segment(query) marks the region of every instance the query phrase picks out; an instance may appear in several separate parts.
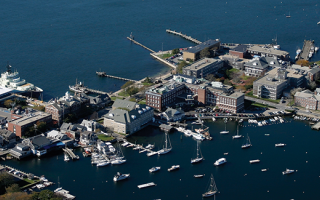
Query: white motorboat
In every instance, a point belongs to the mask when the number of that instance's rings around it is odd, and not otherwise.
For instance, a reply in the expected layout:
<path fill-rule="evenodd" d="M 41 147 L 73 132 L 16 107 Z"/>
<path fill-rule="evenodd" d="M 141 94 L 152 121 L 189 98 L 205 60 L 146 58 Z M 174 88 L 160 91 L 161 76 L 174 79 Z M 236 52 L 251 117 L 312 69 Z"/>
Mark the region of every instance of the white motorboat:
<path fill-rule="evenodd" d="M 192 137 L 197 140 L 203 141 L 205 138 L 203 135 L 196 133 L 194 133 L 193 135 L 192 133 Z"/>
<path fill-rule="evenodd" d="M 247 134 L 246 142 L 240 147 L 243 149 L 248 148 L 252 146 L 249 136 Z"/>
<path fill-rule="evenodd" d="M 220 134 L 228 134 L 230 132 L 226 130 L 226 126 L 227 122 L 225 119 L 225 130 L 220 132 Z"/>
<path fill-rule="evenodd" d="M 191 160 L 191 164 L 197 163 L 202 161 L 203 159 L 203 157 L 201 151 L 199 147 L 199 143 L 197 140 L 197 153 L 196 158 L 192 159 Z"/>
<path fill-rule="evenodd" d="M 320 21 L 316 23 L 318 24 L 316 25 L 320 25 Z"/>
<path fill-rule="evenodd" d="M 212 116 L 212 121 L 215 122 L 217 120 L 213 117 Z"/>
<path fill-rule="evenodd" d="M 239 123 L 242 123 L 243 121 L 243 119 L 241 119 L 240 118 Z"/>
<path fill-rule="evenodd" d="M 120 145 L 124 147 L 125 147 L 129 145 L 129 143 L 127 142 L 125 142 Z"/>
<path fill-rule="evenodd" d="M 158 153 L 157 151 L 154 151 L 147 153 L 148 158 L 149 157 L 155 155 L 159 154 Z"/>
<path fill-rule="evenodd" d="M 194 175 L 195 178 L 201 178 L 206 174 L 201 174 L 199 175 Z"/>
<path fill-rule="evenodd" d="M 70 158 L 69 157 L 65 152 L 64 157 L 64 161 L 68 162 L 69 160 L 70 162 Z"/>
<path fill-rule="evenodd" d="M 119 172 L 117 172 L 117 173 L 114 177 L 113 179 L 115 182 L 126 179 L 130 177 L 130 174 L 122 174 Z"/>
<path fill-rule="evenodd" d="M 152 149 L 156 146 L 155 145 L 149 144 L 144 148 L 147 149 Z"/>
<path fill-rule="evenodd" d="M 227 162 L 226 158 L 221 158 L 217 160 L 216 161 L 214 164 L 216 166 L 218 166 L 226 163 Z"/>
<path fill-rule="evenodd" d="M 185 129 L 184 134 L 189 137 L 192 136 L 192 131 L 188 130 L 186 130 Z"/>
<path fill-rule="evenodd" d="M 111 163 L 107 161 L 101 161 L 97 163 L 97 167 L 107 166 L 107 165 Z"/>
<path fill-rule="evenodd" d="M 144 148 L 140 145 L 137 145 L 137 146 L 132 149 L 135 150 L 141 150 L 139 149 Z"/>
<path fill-rule="evenodd" d="M 180 167 L 180 165 L 173 165 L 172 167 L 168 169 L 169 172 L 175 170 L 179 169 Z"/>
<path fill-rule="evenodd" d="M 283 175 L 290 174 L 295 172 L 295 170 L 285 169 L 287 170 L 282 172 Z"/>
<path fill-rule="evenodd" d="M 206 192 L 203 194 L 202 193 L 202 197 L 210 197 L 214 195 L 218 192 L 218 189 L 217 189 L 212 173 L 210 179 L 210 180 L 209 184 L 210 183 L 208 188 Z"/>
<path fill-rule="evenodd" d="M 242 138 L 242 135 L 239 135 L 239 125 L 238 123 L 237 130 L 237 134 L 231 137 L 234 139 L 237 139 Z M 239 120 L 239 122 L 240 122 L 240 121 Z"/>
<path fill-rule="evenodd" d="M 159 155 L 169 153 L 172 149 L 170 141 L 170 139 L 167 133 L 165 133 L 165 144 L 164 148 L 158 151 L 158 153 Z M 169 146 L 168 144 L 169 142 Z"/>
<path fill-rule="evenodd" d="M 262 172 L 264 172 L 268 170 L 269 169 L 261 169 Z"/>
<path fill-rule="evenodd" d="M 111 164 L 116 165 L 122 164 L 126 162 L 126 160 L 124 159 L 114 159 L 116 160 L 113 160 L 112 159 Z M 98 164 L 97 163 L 97 165 L 98 165 Z"/>
<path fill-rule="evenodd" d="M 152 173 L 160 170 L 162 168 L 160 167 L 151 167 L 153 168 L 149 169 L 149 172 Z"/>
<path fill-rule="evenodd" d="M 258 159 L 254 160 L 250 160 L 249 162 L 250 164 L 259 163 L 261 161 Z"/>
<path fill-rule="evenodd" d="M 274 147 L 283 147 L 287 145 L 283 143 L 279 143 L 274 145 L 276 146 Z"/>
<path fill-rule="evenodd" d="M 136 186 L 140 189 L 148 187 L 155 186 L 157 185 L 153 182 L 149 182 L 151 183 L 149 183 L 143 184 Z"/>
<path fill-rule="evenodd" d="M 319 49 L 319 47 L 315 47 L 315 51 L 316 53 Z"/>

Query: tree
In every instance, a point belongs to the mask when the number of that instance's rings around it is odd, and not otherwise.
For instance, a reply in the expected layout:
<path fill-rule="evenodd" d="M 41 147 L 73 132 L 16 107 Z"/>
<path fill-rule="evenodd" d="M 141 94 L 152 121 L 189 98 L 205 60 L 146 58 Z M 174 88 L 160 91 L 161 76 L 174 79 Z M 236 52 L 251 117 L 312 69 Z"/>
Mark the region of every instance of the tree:
<path fill-rule="evenodd" d="M 309 61 L 305 60 L 300 60 L 296 61 L 296 64 L 302 66 L 309 66 L 310 65 Z"/>
<path fill-rule="evenodd" d="M 209 57 L 210 55 L 209 48 L 207 47 L 205 48 L 204 49 L 200 51 L 200 58 Z"/>
<path fill-rule="evenodd" d="M 126 93 L 130 95 L 128 96 L 131 96 L 139 92 L 139 89 L 135 87 L 131 86 L 132 87 L 128 87 L 126 90 Z"/>
<path fill-rule="evenodd" d="M 172 54 L 178 54 L 180 52 L 178 48 L 172 50 Z"/>
<path fill-rule="evenodd" d="M 14 183 L 14 177 L 11 175 L 5 172 L 1 172 L 0 175 L 0 188 L 3 188 L 3 190 L 5 186 L 6 187 Z"/>
<path fill-rule="evenodd" d="M 43 122 L 39 121 L 35 124 L 37 125 L 37 130 L 40 132 L 46 132 L 47 128 L 47 126 L 46 122 Z"/>
<path fill-rule="evenodd" d="M 312 81 L 308 83 L 308 88 L 313 91 L 314 90 L 316 89 L 317 85 L 315 81 Z"/>
<path fill-rule="evenodd" d="M 183 74 L 182 73 L 183 66 L 184 68 L 187 64 L 187 62 L 183 60 L 184 61 L 182 61 L 179 63 L 177 68 L 176 69 L 177 73 Z"/>
<path fill-rule="evenodd" d="M 209 74 L 205 77 L 208 81 L 212 81 L 211 82 L 216 80 L 215 76 L 213 75 L 215 74 Z"/>
<path fill-rule="evenodd" d="M 62 198 L 61 198 L 53 192 L 47 189 L 45 190 L 40 191 L 42 192 L 36 192 L 32 193 L 32 200 L 62 200 Z"/>
<path fill-rule="evenodd" d="M 133 81 L 128 81 L 123 85 L 122 84 L 121 89 L 125 89 L 126 88 L 134 83 Z"/>
<path fill-rule="evenodd" d="M 0 196 L 0 200 L 31 200 L 32 198 L 33 197 L 25 192 L 15 192 L 13 193 L 7 193 L 4 195 Z"/>
<path fill-rule="evenodd" d="M 225 85 L 228 85 L 233 86 L 233 85 L 229 79 L 225 79 L 224 82 Z"/>
<path fill-rule="evenodd" d="M 9 193 L 20 192 L 20 188 L 18 184 L 13 184 L 8 187 L 6 187 L 6 192 Z"/>
<path fill-rule="evenodd" d="M 143 81 L 143 83 L 152 83 L 151 79 L 148 77 L 146 77 Z"/>
<path fill-rule="evenodd" d="M 10 99 L 4 101 L 4 106 L 8 108 L 11 108 L 13 103 L 14 102 Z"/>

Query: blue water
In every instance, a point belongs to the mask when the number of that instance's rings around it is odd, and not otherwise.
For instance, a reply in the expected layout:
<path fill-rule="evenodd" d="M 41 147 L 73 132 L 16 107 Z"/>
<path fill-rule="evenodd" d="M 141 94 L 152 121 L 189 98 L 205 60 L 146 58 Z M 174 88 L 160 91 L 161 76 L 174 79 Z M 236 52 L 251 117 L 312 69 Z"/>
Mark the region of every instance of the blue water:
<path fill-rule="evenodd" d="M 320 163 L 318 142 L 320 138 L 319 132 L 311 130 L 307 122 L 291 122 L 288 117 L 285 124 L 277 124 L 261 127 L 249 126 L 245 121 L 244 126 L 239 128 L 239 134 L 251 136 L 252 147 L 248 149 L 240 149 L 245 139 L 231 139 L 236 132 L 236 122 L 228 122 L 227 129 L 231 132 L 227 135 L 220 135 L 220 131 L 224 130 L 224 123 L 220 120 L 214 123 L 210 122 L 206 123 L 214 140 L 201 142 L 200 147 L 205 160 L 201 163 L 192 165 L 189 160 L 195 157 L 196 149 L 196 141 L 176 131 L 170 134 L 170 138 L 173 149 L 170 153 L 161 156 L 147 157 L 145 153 L 140 154 L 130 148 L 122 148 L 128 163 L 117 166 L 108 166 L 100 168 L 90 165 L 90 158 L 83 158 L 79 149 L 75 152 L 80 156 L 80 160 L 67 163 L 63 161 L 63 154 L 42 158 L 41 160 L 36 158 L 20 161 L 13 160 L 4 162 L 5 164 L 39 175 L 45 175 L 48 179 L 57 183 L 59 177 L 61 186 L 67 189 L 79 199 L 90 199 L 94 198 L 111 199 L 137 199 L 142 200 L 159 199 L 201 199 L 201 194 L 205 192 L 211 172 L 213 174 L 219 191 L 217 198 L 222 200 L 243 199 L 253 200 L 284 199 L 317 199 L 320 182 L 320 173 L 318 167 Z M 128 140 L 142 144 L 155 143 L 157 149 L 163 145 L 164 133 L 154 127 L 149 127 Z M 111 180 L 118 171 L 132 174 L 128 180 L 116 183 Z M 154 181 L 158 186 L 138 190 L 137 185 Z M 213 163 L 218 159 L 224 157 L 229 161 L 223 166 L 214 167 Z M 161 166 L 161 170 L 151 175 L 147 170 L 154 166 Z M 297 170 L 293 175 L 281 175 L 286 168 Z M 172 172 L 166 171 L 170 167 L 177 164 L 181 166 L 180 170 Z M 193 174 L 205 174 L 204 178 L 195 179 Z M 249 160 L 260 159 L 261 163 L 249 164 Z M 275 147 L 275 143 L 286 143 L 286 147 Z M 264 168 L 269 169 L 266 173 L 260 171 Z M 57 185 L 50 187 L 55 190 Z M 224 156 L 226 152 L 230 153 Z"/>
<path fill-rule="evenodd" d="M 21 77 L 44 89 L 44 98 L 48 99 L 61 96 L 68 90 L 68 85 L 75 83 L 76 78 L 92 88 L 108 91 L 117 91 L 124 81 L 96 77 L 95 71 L 100 69 L 110 74 L 135 79 L 159 75 L 171 69 L 151 58 L 148 51 L 136 45 L 130 43 L 126 38 L 132 31 L 136 40 L 156 51 L 161 50 L 163 45 L 164 50 L 195 45 L 193 43 L 165 32 L 165 29 L 169 28 L 186 33 L 202 41 L 209 39 L 219 39 L 223 42 L 250 43 L 270 43 L 275 36 L 283 49 L 289 51 L 294 58 L 297 47 L 302 47 L 304 39 L 313 39 L 316 43 L 320 41 L 320 37 L 318 33 L 320 29 L 316 24 L 320 19 L 318 2 L 314 0 L 303 2 L 298 0 L 270 1 L 255 1 L 251 0 L 237 1 L 196 1 L 192 0 L 162 1 L 148 0 L 134 1 L 130 0 L 120 1 L 111 0 L 105 1 L 98 0 L 94 1 L 81 0 L 42 2 L 37 0 L 23 1 L 11 1 L 5 0 L 1 2 L 0 15 L 1 26 L 0 39 L 0 65 L 4 72 L 7 61 L 21 73 Z M 312 60 L 320 60 L 319 52 Z M 291 18 L 286 17 L 290 12 Z"/>
<path fill-rule="evenodd" d="M 202 41 L 209 39 L 219 39 L 223 42 L 248 43 L 270 43 L 276 36 L 279 44 L 294 57 L 296 49 L 302 47 L 304 39 L 312 39 L 320 47 L 320 27 L 315 24 L 320 21 L 318 0 L 255 1 L 251 0 L 235 1 L 182 0 L 170 1 L 142 0 L 138 1 L 126 0 L 89 1 L 85 0 L 55 1 L 47 2 L 36 0 L 24 1 L 18 0 L 14 1 L 2 0 L 0 10 L 1 29 L 0 34 L 0 66 L 4 72 L 7 61 L 20 72 L 22 78 L 44 89 L 45 100 L 62 96 L 68 89 L 68 85 L 74 84 L 76 79 L 93 88 L 106 91 L 116 91 L 124 81 L 97 77 L 94 72 L 100 69 L 110 74 L 135 79 L 162 74 L 171 69 L 151 58 L 148 51 L 129 42 L 126 38 L 132 31 L 136 40 L 156 51 L 169 49 L 192 46 L 191 42 L 165 32 L 168 28 L 186 33 Z M 220 135 L 219 131 L 224 130 L 223 123 L 207 123 L 215 140 L 202 142 L 201 147 L 206 160 L 198 165 L 190 165 L 190 159 L 195 152 L 196 143 L 190 138 L 180 139 L 181 134 L 176 132 L 170 135 L 174 149 L 169 155 L 151 158 L 129 149 L 123 149 L 128 162 L 124 165 L 99 168 L 90 165 L 90 158 L 82 158 L 78 161 L 65 163 L 62 155 L 45 158 L 22 161 L 8 161 L 7 164 L 38 175 L 44 174 L 48 179 L 56 182 L 59 175 L 61 184 L 79 199 L 92 199 L 93 197 L 103 199 L 200 199 L 207 185 L 209 174 L 213 173 L 220 193 L 216 199 L 317 199 L 319 184 L 319 133 L 311 130 L 305 123 L 300 122 L 269 126 L 261 128 L 247 127 L 240 129 L 241 134 L 249 133 L 253 144 L 252 148 L 243 151 L 240 147 L 243 141 L 231 139 L 231 135 Z M 163 138 L 163 133 L 156 129 L 146 128 L 130 140 L 140 143 L 154 142 L 159 146 Z M 121 183 L 113 184 L 112 177 L 118 171 L 131 174 L 130 180 Z M 214 167 L 213 162 L 223 156 L 223 152 L 229 152 L 227 165 L 220 167 Z M 136 185 L 152 181 L 158 183 L 156 187 L 139 190 Z M 297 173 L 286 177 L 280 173 L 287 168 L 298 169 Z M 159 173 L 151 175 L 147 170 L 155 165 L 159 165 L 163 168 Z M 181 170 L 170 173 L 165 170 L 174 164 L 181 164 Z M 287 143 L 286 148 L 275 148 L 274 144 L 281 142 Z M 193 174 L 206 173 L 204 179 L 194 179 Z M 249 164 L 250 159 L 260 159 L 261 163 L 254 165 Z M 229 128 L 234 134 L 235 125 L 230 122 Z M 312 60 L 320 60 L 319 52 Z M 261 168 L 270 168 L 268 172 L 261 172 Z M 269 138 L 263 135 L 270 132 Z M 285 18 L 290 13 L 291 18 Z"/>

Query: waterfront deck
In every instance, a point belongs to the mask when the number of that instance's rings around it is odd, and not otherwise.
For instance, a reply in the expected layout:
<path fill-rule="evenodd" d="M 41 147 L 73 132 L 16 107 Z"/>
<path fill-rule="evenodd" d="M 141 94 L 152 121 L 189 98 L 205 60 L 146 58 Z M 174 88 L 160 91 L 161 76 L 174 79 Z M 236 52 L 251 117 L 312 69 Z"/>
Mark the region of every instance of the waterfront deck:
<path fill-rule="evenodd" d="M 304 43 L 301 53 L 299 55 L 298 60 L 309 60 L 309 53 L 311 49 L 311 48 L 313 45 L 314 41 L 309 40 L 305 40 Z"/>
<path fill-rule="evenodd" d="M 169 29 L 166 29 L 166 32 L 169 33 L 180 36 L 181 37 L 185 39 L 193 42 L 197 44 L 201 44 L 202 42 L 194 38 L 191 38 L 193 37 L 187 35 L 180 32 L 173 31 Z"/>
<path fill-rule="evenodd" d="M 74 154 L 72 150 L 68 148 L 63 148 L 63 151 L 68 154 L 71 158 L 72 159 L 74 160 L 75 158 L 76 160 L 79 159 L 79 156 Z"/>

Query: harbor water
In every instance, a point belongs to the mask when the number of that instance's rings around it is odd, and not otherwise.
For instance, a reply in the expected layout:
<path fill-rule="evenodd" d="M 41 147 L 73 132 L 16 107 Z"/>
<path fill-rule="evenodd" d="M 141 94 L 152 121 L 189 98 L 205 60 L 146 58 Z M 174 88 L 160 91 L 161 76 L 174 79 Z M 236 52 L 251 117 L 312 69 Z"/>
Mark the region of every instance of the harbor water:
<path fill-rule="evenodd" d="M 57 182 L 59 176 L 60 186 L 68 190 L 79 199 L 92 199 L 92 197 L 106 199 L 176 199 L 201 199 L 208 185 L 210 174 L 213 174 L 219 193 L 215 198 L 223 200 L 238 199 L 260 200 L 269 199 L 316 199 L 320 183 L 319 158 L 319 143 L 320 136 L 318 131 L 313 131 L 307 122 L 301 121 L 292 121 L 292 118 L 285 118 L 286 122 L 282 124 L 275 124 L 259 127 L 251 125 L 246 122 L 239 129 L 239 135 L 249 135 L 253 146 L 245 150 L 240 148 L 245 139 L 232 139 L 232 135 L 236 134 L 236 121 L 230 121 L 226 124 L 230 133 L 222 136 L 219 132 L 225 129 L 222 119 L 212 123 L 208 121 L 204 124 L 209 127 L 213 140 L 200 142 L 200 147 L 205 160 L 197 164 L 190 164 L 191 158 L 196 157 L 196 141 L 189 137 L 185 137 L 182 133 L 175 131 L 169 134 L 173 149 L 169 154 L 159 156 L 147 157 L 145 153 L 140 153 L 129 148 L 121 147 L 127 160 L 125 164 L 114 166 L 110 165 L 99 168 L 91 164 L 90 159 L 82 157 L 81 149 L 75 151 L 81 157 L 79 161 L 64 162 L 62 153 L 58 155 L 19 161 L 15 160 L 6 161 L 5 164 L 38 175 L 43 175 L 51 181 Z M 129 138 L 130 142 L 147 145 L 148 143 L 155 144 L 156 150 L 161 148 L 164 143 L 164 133 L 154 127 L 149 127 Z M 117 172 L 130 173 L 130 179 L 115 183 L 112 179 Z M 142 189 L 138 189 L 137 185 L 149 182 L 154 182 L 158 186 Z M 227 159 L 227 163 L 217 167 L 213 165 L 216 160 L 223 157 Z M 297 170 L 292 175 L 281 175 L 286 168 Z M 147 170 L 154 166 L 161 166 L 161 170 L 153 174 Z M 166 170 L 173 165 L 180 165 L 180 170 L 170 172 Z M 194 174 L 205 174 L 204 178 L 193 178 Z M 249 160 L 259 159 L 261 163 L 250 164 Z M 275 147 L 275 143 L 285 143 L 286 147 Z M 198 128 L 199 125 L 192 126 L 188 128 Z M 269 169 L 263 173 L 261 169 Z M 50 188 L 55 189 L 56 185 Z"/>
<path fill-rule="evenodd" d="M 20 72 L 21 77 L 43 89 L 45 100 L 62 96 L 68 89 L 68 85 L 74 84 L 77 79 L 91 88 L 102 90 L 108 92 L 118 90 L 125 81 L 99 77 L 94 73 L 100 69 L 108 74 L 138 80 L 148 76 L 158 76 L 167 72 L 170 68 L 153 59 L 149 54 L 150 52 L 130 42 L 126 38 L 132 32 L 136 40 L 155 51 L 184 47 L 194 46 L 194 43 L 165 32 L 166 28 L 183 32 L 201 41 L 209 39 L 219 39 L 224 43 L 235 43 L 268 44 L 276 37 L 282 49 L 290 52 L 291 57 L 295 58 L 295 51 L 302 46 L 305 39 L 315 40 L 316 45 L 320 45 L 319 25 L 316 23 L 320 21 L 319 12 L 320 6 L 317 0 L 302 1 L 298 0 L 268 1 L 238 0 L 224 1 L 210 1 L 178 0 L 173 2 L 168 0 L 158 1 L 109 0 L 105 1 L 72 0 L 68 1 L 57 0 L 52 2 L 40 2 L 36 0 L 25 1 L 19 0 L 13 2 L 5 0 L 1 3 L 0 18 L 2 29 L 0 33 L 0 56 L 0 71 L 5 71 L 7 62 Z M 320 60 L 320 53 L 314 55 L 313 60 Z M 291 18 L 285 18 L 290 12 Z"/>

